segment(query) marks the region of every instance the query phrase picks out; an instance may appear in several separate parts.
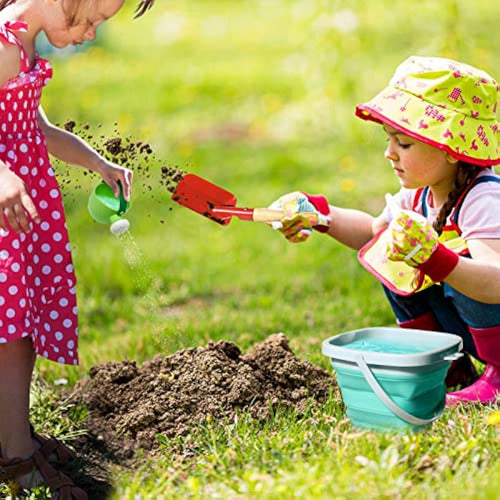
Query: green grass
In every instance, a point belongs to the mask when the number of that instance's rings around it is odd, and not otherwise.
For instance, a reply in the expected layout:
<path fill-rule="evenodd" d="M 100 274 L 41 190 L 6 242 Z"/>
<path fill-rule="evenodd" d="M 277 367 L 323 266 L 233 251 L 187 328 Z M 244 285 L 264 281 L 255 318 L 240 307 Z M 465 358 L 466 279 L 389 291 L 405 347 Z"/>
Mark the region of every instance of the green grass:
<path fill-rule="evenodd" d="M 298 355 L 328 369 L 330 365 L 320 351 L 320 341 L 334 334 L 361 327 L 394 324 L 394 319 L 377 282 L 360 267 L 354 253 L 317 233 L 303 245 L 291 245 L 266 226 L 236 221 L 223 228 L 175 205 L 159 183 L 161 165 L 176 165 L 205 177 L 235 193 L 244 206 L 266 206 L 283 193 L 298 189 L 326 194 L 332 203 L 378 212 L 385 192 L 398 190 L 398 183 L 383 158 L 384 140 L 380 128 L 354 118 L 354 105 L 368 99 L 386 84 L 398 64 L 411 54 L 452 57 L 479 66 L 500 78 L 500 47 L 495 9 L 489 1 L 420 1 L 417 6 L 404 1 L 276 0 L 271 1 L 183 0 L 160 2 L 142 19 L 131 22 L 132 2 L 102 30 L 97 44 L 70 58 L 53 58 L 54 76 L 43 97 L 44 108 L 54 122 L 88 123 L 95 143 L 118 132 L 151 144 L 156 154 L 146 173 L 137 159 L 130 232 L 141 260 L 131 266 L 127 245 L 90 220 L 85 204 L 96 179 L 76 169 L 70 176 L 76 181 L 63 189 L 78 281 L 81 365 L 76 369 L 40 360 L 37 369 L 49 387 L 44 400 L 51 402 L 58 396 L 54 380 L 66 377 L 70 387 L 87 373 L 90 366 L 112 360 L 133 359 L 141 362 L 154 356 L 220 339 L 234 340 L 244 350 L 272 333 L 284 331 Z M 164 455 L 137 471 L 116 471 L 117 498 L 305 498 L 495 498 L 500 486 L 499 437 L 485 422 L 491 408 L 447 409 L 441 419 L 423 434 L 376 434 L 352 429 L 332 401 L 301 419 L 280 411 L 263 428 L 242 415 L 238 422 L 209 422 L 193 432 L 191 440 L 163 441 Z M 80 429 L 83 415 L 76 411 L 60 425 L 42 397 L 33 409 L 37 424 L 64 437 Z M 195 454 L 174 463 L 170 449 L 182 450 L 194 444 Z M 358 25 L 351 31 L 336 29 L 336 14 L 345 10 L 341 28 L 353 19 Z M 237 125 L 238 137 L 228 138 L 223 132 Z M 65 179 L 67 167 L 57 164 L 58 175 Z"/>

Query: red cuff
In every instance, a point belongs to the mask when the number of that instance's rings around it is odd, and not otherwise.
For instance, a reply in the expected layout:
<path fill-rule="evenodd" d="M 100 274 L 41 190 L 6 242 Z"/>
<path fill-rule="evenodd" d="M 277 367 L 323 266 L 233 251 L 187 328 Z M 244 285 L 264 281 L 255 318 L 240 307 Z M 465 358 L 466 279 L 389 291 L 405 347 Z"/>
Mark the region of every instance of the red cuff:
<path fill-rule="evenodd" d="M 307 198 L 310 203 L 314 206 L 319 213 L 326 216 L 330 215 L 330 209 L 328 201 L 325 196 L 321 195 L 311 195 L 307 193 L 303 193 Z M 317 225 L 312 228 L 318 231 L 324 233 L 328 232 L 329 228 L 323 225 Z"/>
<path fill-rule="evenodd" d="M 439 242 L 439 245 L 426 262 L 418 266 L 417 267 L 435 282 L 441 282 L 451 273 L 458 263 L 460 257 L 455 253 Z"/>

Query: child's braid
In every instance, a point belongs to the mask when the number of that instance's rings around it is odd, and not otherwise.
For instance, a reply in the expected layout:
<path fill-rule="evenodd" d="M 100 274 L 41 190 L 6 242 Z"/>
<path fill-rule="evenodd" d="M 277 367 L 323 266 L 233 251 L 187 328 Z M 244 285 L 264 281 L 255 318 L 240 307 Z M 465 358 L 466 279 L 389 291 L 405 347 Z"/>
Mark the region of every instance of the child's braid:
<path fill-rule="evenodd" d="M 464 162 L 459 162 L 455 182 L 452 191 L 449 193 L 447 201 L 443 205 L 433 225 L 438 234 L 441 234 L 447 218 L 451 211 L 462 194 L 467 187 L 475 178 L 482 169 L 482 167 Z"/>

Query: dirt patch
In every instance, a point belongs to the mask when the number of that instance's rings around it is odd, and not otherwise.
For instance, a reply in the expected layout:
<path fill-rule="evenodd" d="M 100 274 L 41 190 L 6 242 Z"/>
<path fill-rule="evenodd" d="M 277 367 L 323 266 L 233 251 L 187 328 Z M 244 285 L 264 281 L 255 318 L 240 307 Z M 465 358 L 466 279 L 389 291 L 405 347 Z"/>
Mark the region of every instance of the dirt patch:
<path fill-rule="evenodd" d="M 282 334 L 275 334 L 255 346 L 251 352 L 245 354 L 233 343 L 227 341 L 209 342 L 207 346 L 182 350 L 166 357 L 157 356 L 139 367 L 134 361 L 112 362 L 90 368 L 89 377 L 76 384 L 73 399 L 91 410 L 86 425 L 88 432 L 86 448 L 92 443 L 111 454 L 118 463 L 128 463 L 139 448 L 147 455 L 154 455 L 160 445 L 156 436 L 160 434 L 171 437 L 187 434 L 192 426 L 206 421 L 208 417 L 232 420 L 237 411 L 248 412 L 254 419 L 267 419 L 270 415 L 270 406 L 292 409 L 300 415 L 311 405 L 316 405 L 327 400 L 331 390 L 337 390 L 336 383 L 331 373 L 298 358 L 290 348 L 287 338 Z"/>

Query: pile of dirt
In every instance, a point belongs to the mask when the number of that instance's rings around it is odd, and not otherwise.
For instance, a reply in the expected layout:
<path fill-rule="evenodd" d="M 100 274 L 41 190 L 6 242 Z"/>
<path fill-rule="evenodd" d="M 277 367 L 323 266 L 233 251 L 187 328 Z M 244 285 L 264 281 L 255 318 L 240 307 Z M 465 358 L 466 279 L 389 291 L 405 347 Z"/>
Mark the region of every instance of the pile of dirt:
<path fill-rule="evenodd" d="M 236 412 L 243 411 L 258 419 L 267 419 L 270 415 L 271 407 L 292 409 L 300 415 L 311 405 L 316 405 L 327 400 L 331 390 L 338 390 L 332 374 L 295 356 L 284 334 L 274 334 L 255 346 L 250 353 L 245 354 L 233 343 L 227 341 L 209 342 L 207 346 L 182 350 L 166 357 L 157 356 L 139 367 L 134 361 L 112 362 L 90 368 L 89 377 L 79 382 L 75 388 L 73 399 L 91 410 L 86 424 L 90 437 L 104 445 L 120 461 L 129 460 L 140 447 L 147 454 L 154 454 L 159 445 L 156 435 L 161 434 L 170 437 L 188 434 L 193 425 L 206 421 L 207 417 L 232 420 Z"/>

